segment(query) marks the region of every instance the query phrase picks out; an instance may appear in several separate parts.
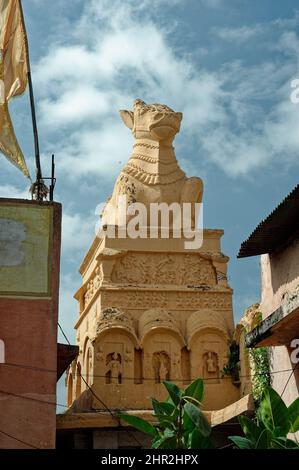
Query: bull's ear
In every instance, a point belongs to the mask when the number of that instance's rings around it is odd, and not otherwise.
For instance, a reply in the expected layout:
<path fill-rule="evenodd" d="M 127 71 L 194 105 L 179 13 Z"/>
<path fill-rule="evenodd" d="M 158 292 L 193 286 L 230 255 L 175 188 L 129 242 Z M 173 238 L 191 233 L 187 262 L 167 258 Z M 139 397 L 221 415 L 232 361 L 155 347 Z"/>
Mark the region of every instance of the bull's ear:
<path fill-rule="evenodd" d="M 120 110 L 119 112 L 122 119 L 124 123 L 128 128 L 132 130 L 134 122 L 134 113 L 131 111 L 124 110 Z"/>
<path fill-rule="evenodd" d="M 177 112 L 176 115 L 179 119 L 181 121 L 183 117 L 183 114 L 181 112 Z"/>

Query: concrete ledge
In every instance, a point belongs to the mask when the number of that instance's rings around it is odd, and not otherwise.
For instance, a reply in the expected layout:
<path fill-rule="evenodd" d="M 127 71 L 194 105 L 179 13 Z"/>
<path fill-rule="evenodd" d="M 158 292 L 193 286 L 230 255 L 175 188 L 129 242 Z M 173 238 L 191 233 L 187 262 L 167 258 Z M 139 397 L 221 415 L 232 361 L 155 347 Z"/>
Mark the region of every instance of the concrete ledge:
<path fill-rule="evenodd" d="M 81 413 L 70 413 L 60 414 L 56 416 L 57 429 L 82 429 L 90 428 L 90 429 L 118 427 L 121 425 L 125 427 L 129 426 L 127 423 L 111 416 L 108 412 L 101 411 L 95 412 Z M 254 409 L 254 405 L 252 395 L 247 395 L 234 403 L 220 410 L 208 411 L 204 411 L 205 415 L 212 427 L 219 425 L 243 413 L 253 411 Z M 145 419 L 154 424 L 156 421 L 152 414 L 152 410 L 127 410 L 126 413 Z"/>
<path fill-rule="evenodd" d="M 245 343 L 247 348 L 257 347 L 280 346 L 284 345 L 289 346 L 292 340 L 299 335 L 299 295 L 297 292 L 287 300 L 289 301 L 282 305 L 265 319 L 255 328 L 245 336 Z"/>

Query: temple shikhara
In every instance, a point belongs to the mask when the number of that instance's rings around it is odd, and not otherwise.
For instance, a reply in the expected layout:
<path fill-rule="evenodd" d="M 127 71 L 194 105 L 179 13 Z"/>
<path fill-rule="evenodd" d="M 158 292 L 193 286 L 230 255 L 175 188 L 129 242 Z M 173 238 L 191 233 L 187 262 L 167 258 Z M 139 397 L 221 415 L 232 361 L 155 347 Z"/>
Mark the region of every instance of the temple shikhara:
<path fill-rule="evenodd" d="M 178 238 L 151 238 L 109 237 L 105 231 L 95 238 L 80 267 L 82 285 L 75 294 L 79 304 L 80 315 L 75 326 L 80 353 L 68 370 L 67 380 L 69 409 L 65 416 L 84 413 L 90 417 L 93 412 L 108 409 L 135 410 L 137 415 L 151 409 L 151 397 L 161 400 L 165 398 L 165 390 L 161 382 L 169 379 L 181 386 L 185 386 L 199 376 L 205 380 L 206 392 L 204 410 L 219 410 L 237 401 L 248 392 L 249 385 L 241 379 L 225 375 L 223 371 L 229 362 L 235 333 L 232 308 L 232 291 L 227 280 L 227 266 L 229 259 L 221 251 L 222 229 L 203 229 L 203 244 L 198 248 L 186 248 L 186 239 L 183 234 Z M 126 195 L 128 204 L 139 202 L 148 207 L 152 203 L 201 203 L 204 185 L 199 177 L 188 178 L 178 164 L 172 143 L 175 135 L 179 132 L 182 116 L 165 105 L 155 104 L 150 105 L 136 99 L 133 111 L 120 111 L 121 116 L 126 126 L 131 129 L 135 139 L 131 156 L 117 179 L 109 204 L 116 207 L 119 195 Z M 107 422 L 99 423 L 105 414 L 94 413 L 97 428 L 107 427 Z M 108 211 L 104 209 L 102 216 L 105 224 Z M 241 375 L 245 366 L 241 364 Z"/>

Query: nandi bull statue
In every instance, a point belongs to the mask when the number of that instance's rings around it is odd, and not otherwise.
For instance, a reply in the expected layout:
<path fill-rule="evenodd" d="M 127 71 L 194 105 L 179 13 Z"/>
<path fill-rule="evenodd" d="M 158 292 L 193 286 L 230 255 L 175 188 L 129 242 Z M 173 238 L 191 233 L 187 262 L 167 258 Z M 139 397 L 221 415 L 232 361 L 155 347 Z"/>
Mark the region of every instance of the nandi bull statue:
<path fill-rule="evenodd" d="M 116 182 L 112 196 L 102 214 L 102 225 L 109 225 L 108 207 L 118 208 L 119 196 L 126 196 L 127 204 L 142 203 L 148 210 L 151 203 L 165 203 L 169 205 L 173 203 L 201 203 L 203 191 L 203 183 L 201 179 L 196 177 L 188 178 L 181 169 L 176 159 L 174 148 L 172 144 L 175 136 L 179 131 L 182 118 L 182 113 L 174 111 L 166 105 L 158 104 L 147 104 L 138 98 L 134 103 L 134 111 L 121 110 L 120 114 L 125 124 L 132 132 L 136 140 L 133 146 L 133 150 L 130 158 L 122 170 Z"/>

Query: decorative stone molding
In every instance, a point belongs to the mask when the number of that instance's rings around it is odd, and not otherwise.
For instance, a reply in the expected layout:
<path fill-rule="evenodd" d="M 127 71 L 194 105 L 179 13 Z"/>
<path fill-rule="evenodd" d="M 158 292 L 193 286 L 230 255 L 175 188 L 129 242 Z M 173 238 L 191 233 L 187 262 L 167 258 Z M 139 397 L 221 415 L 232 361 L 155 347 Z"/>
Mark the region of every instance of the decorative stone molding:
<path fill-rule="evenodd" d="M 187 346 L 189 350 L 191 348 L 191 344 L 196 334 L 202 331 L 207 330 L 212 330 L 217 332 L 221 334 L 225 339 L 229 339 L 229 333 L 225 322 L 222 315 L 218 312 L 214 311 L 210 309 L 206 309 L 195 312 L 188 318 L 186 326 L 187 342 Z"/>
<path fill-rule="evenodd" d="M 113 329 L 120 329 L 128 333 L 133 337 L 136 347 L 138 347 L 139 343 L 137 338 L 131 317 L 126 313 L 114 307 L 109 307 L 102 310 L 99 319 L 97 323 L 96 333 L 98 337 L 104 333 L 110 332 Z"/>
<path fill-rule="evenodd" d="M 144 339 L 148 333 L 154 330 L 161 329 L 168 330 L 175 334 L 179 337 L 181 344 L 182 348 L 185 344 L 185 343 L 180 327 L 179 323 L 171 313 L 167 311 L 162 309 L 156 308 L 144 312 L 141 316 L 139 320 L 139 335 L 141 346 L 143 343 Z"/>
<path fill-rule="evenodd" d="M 85 309 L 92 299 L 94 295 L 98 290 L 103 281 L 103 273 L 102 268 L 101 266 L 97 266 L 95 270 L 94 275 L 87 283 L 86 288 L 86 290 L 84 294 L 84 307 Z"/>
<path fill-rule="evenodd" d="M 171 173 L 164 174 L 149 173 L 146 169 L 141 169 L 139 165 L 135 165 L 131 160 L 123 169 L 123 173 L 132 176 L 140 182 L 152 185 L 166 185 L 176 183 L 181 180 L 186 178 L 185 173 L 178 168 L 174 169 Z"/>
<path fill-rule="evenodd" d="M 130 309 L 136 309 L 140 310 L 154 308 L 162 308 L 180 310 L 193 310 L 201 308 L 211 308 L 214 310 L 230 310 L 232 306 L 231 301 L 231 291 L 223 292 L 199 292 L 195 291 L 189 292 L 182 292 L 136 291 L 118 291 L 116 296 L 114 289 L 113 291 L 106 290 L 101 292 L 101 301 L 103 306 L 110 306 L 112 301 L 116 307 Z"/>

